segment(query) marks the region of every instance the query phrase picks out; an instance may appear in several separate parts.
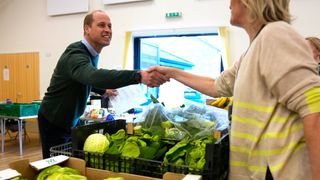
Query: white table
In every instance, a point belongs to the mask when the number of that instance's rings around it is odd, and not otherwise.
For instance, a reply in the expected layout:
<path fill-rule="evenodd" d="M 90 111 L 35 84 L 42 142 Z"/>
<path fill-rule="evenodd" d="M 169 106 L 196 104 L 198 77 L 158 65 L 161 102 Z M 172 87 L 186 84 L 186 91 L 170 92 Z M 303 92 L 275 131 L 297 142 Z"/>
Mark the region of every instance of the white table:
<path fill-rule="evenodd" d="M 38 118 L 37 117 L 37 115 L 29 116 L 16 117 L 14 116 L 6 116 L 0 115 L 1 127 L 2 146 L 2 154 L 4 151 L 4 147 L 5 131 L 5 121 L 9 119 L 13 119 L 18 121 L 18 126 L 19 138 L 20 154 L 20 158 L 22 158 L 22 132 L 23 120 L 28 119 Z"/>

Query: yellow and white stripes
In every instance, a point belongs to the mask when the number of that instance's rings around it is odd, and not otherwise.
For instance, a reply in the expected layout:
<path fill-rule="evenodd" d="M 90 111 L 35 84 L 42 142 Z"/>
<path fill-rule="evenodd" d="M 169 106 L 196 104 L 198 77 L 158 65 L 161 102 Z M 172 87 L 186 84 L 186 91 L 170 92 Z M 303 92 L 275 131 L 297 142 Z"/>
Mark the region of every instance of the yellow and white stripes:
<path fill-rule="evenodd" d="M 274 106 L 266 106 L 245 102 L 241 102 L 234 100 L 234 107 L 237 108 L 236 114 L 232 114 L 232 124 L 236 127 L 242 126 L 243 127 L 248 127 L 244 129 L 238 128 L 232 129 L 230 135 L 233 143 L 230 146 L 230 150 L 235 156 L 246 157 L 252 161 L 240 161 L 236 159 L 231 159 L 230 165 L 236 167 L 245 168 L 250 171 L 265 173 L 268 165 L 273 172 L 280 170 L 286 162 L 281 162 L 281 160 L 275 164 L 270 164 L 266 163 L 268 158 L 279 155 L 281 156 L 297 150 L 305 146 L 305 141 L 301 138 L 303 130 L 303 125 L 301 121 L 295 121 L 299 118 L 297 114 L 286 115 L 287 111 L 282 111 L 277 108 L 283 109 L 283 106 L 279 104 L 275 104 Z M 245 111 L 254 112 L 246 115 Z M 281 141 L 281 145 L 274 145 Z M 265 159 L 262 164 L 260 159 Z M 269 126 L 277 127 L 275 128 L 269 128 Z M 279 131 L 275 130 L 279 129 Z"/>
<path fill-rule="evenodd" d="M 305 92 L 304 94 L 306 98 L 307 103 L 309 107 L 310 112 L 314 113 L 315 112 L 320 112 L 320 87 L 317 87 L 313 88 Z"/>

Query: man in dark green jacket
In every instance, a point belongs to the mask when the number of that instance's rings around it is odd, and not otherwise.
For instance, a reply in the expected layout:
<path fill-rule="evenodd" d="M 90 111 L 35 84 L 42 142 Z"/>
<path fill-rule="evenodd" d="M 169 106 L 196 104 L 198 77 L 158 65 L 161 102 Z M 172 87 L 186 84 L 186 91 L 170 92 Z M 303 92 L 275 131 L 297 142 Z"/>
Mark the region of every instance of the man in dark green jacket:
<path fill-rule="evenodd" d="M 115 70 L 97 69 L 98 56 L 102 49 L 110 44 L 112 33 L 110 18 L 106 13 L 100 10 L 96 10 L 86 16 L 84 20 L 84 37 L 81 41 L 70 44 L 61 56 L 54 70 L 51 80 L 41 104 L 38 116 L 39 128 L 42 147 L 43 158 L 50 158 L 50 148 L 54 146 L 62 144 L 70 140 L 71 130 L 78 122 L 80 117 L 84 112 L 87 100 L 92 88 L 99 89 L 113 89 L 133 84 L 143 83 L 150 87 L 156 87 L 167 81 L 166 77 L 159 73 L 146 70 L 137 71 L 131 70 Z"/>

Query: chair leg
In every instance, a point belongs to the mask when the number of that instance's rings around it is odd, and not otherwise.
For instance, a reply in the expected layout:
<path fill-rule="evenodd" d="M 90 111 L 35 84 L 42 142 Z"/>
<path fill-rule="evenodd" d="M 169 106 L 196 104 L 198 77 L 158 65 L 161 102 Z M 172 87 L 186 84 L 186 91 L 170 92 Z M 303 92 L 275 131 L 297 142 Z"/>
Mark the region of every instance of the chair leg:
<path fill-rule="evenodd" d="M 27 133 L 25 124 L 23 124 L 23 128 L 22 126 L 23 130 L 22 134 L 23 132 L 22 137 L 23 135 L 25 142 L 28 138 L 28 142 L 32 141 L 30 139 L 30 138 Z M 19 133 L 18 131 L 14 138 L 10 138 L 15 140 L 18 139 Z"/>
<path fill-rule="evenodd" d="M 30 142 L 30 138 L 27 133 L 25 125 L 24 126 L 23 130 L 24 128 L 23 132 L 24 130 L 24 135 L 23 133 L 25 140 L 25 142 L 27 138 L 29 143 Z"/>
<path fill-rule="evenodd" d="M 6 135 L 7 134 L 8 135 L 10 140 L 15 140 L 16 138 L 17 137 L 13 137 L 11 134 L 9 129 L 6 129 L 5 134 Z"/>

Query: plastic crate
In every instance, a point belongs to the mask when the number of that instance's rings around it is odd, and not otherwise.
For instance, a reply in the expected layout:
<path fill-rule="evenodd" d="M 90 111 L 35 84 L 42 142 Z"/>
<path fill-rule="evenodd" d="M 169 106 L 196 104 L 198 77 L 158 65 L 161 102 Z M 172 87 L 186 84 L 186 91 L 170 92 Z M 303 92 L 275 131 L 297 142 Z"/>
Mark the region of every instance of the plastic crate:
<path fill-rule="evenodd" d="M 77 150 L 83 149 L 83 146 L 85 141 L 88 136 L 94 133 L 100 133 L 104 134 L 106 133 L 113 134 L 117 132 L 118 130 L 122 129 L 126 129 L 126 120 L 113 120 L 115 121 L 102 122 L 98 123 L 94 123 L 86 125 L 76 127 L 73 129 L 72 130 L 71 136 L 72 144 L 72 149 Z"/>
<path fill-rule="evenodd" d="M 228 135 L 223 136 L 220 140 L 212 144 L 207 144 L 206 149 L 206 163 L 204 169 L 199 169 L 191 168 L 187 166 L 171 164 L 165 164 L 160 161 L 151 160 L 139 158 L 126 158 L 118 156 L 106 154 L 92 153 L 86 152 L 82 150 L 85 139 L 94 132 L 100 132 L 104 133 L 107 132 L 111 134 L 125 127 L 125 120 L 112 121 L 103 123 L 86 125 L 75 128 L 72 132 L 72 142 L 53 147 L 50 150 L 51 156 L 62 155 L 72 156 L 86 160 L 87 166 L 88 167 L 103 169 L 115 172 L 122 172 L 141 175 L 158 178 L 162 178 L 163 174 L 169 172 L 187 174 L 201 174 L 204 180 L 222 180 L 227 179 L 228 173 L 229 149 L 229 140 Z"/>
<path fill-rule="evenodd" d="M 39 111 L 42 101 L 40 100 L 36 100 L 32 101 L 32 105 L 33 103 L 38 109 Z"/>
<path fill-rule="evenodd" d="M 54 156 L 63 155 L 71 157 L 72 155 L 72 144 L 73 143 L 69 142 L 67 143 L 66 143 L 56 146 L 50 148 L 50 156 Z"/>
<path fill-rule="evenodd" d="M 8 116 L 19 117 L 26 116 L 30 116 L 37 115 L 38 114 L 39 106 L 36 104 L 27 104 L 16 103 L 12 104 L 0 104 L 0 115 Z"/>

